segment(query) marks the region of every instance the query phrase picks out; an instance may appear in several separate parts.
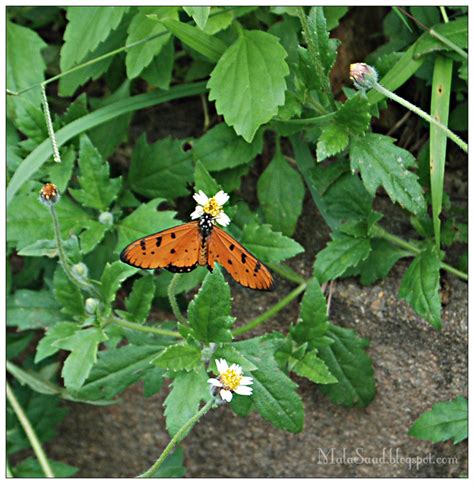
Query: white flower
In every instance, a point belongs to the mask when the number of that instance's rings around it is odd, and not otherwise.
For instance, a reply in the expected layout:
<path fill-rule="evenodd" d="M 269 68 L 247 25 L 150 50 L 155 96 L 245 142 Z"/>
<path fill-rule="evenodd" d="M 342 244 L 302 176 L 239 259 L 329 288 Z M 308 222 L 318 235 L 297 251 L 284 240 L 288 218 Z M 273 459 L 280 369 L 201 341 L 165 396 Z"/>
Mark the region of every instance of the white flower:
<path fill-rule="evenodd" d="M 222 207 L 229 199 L 229 195 L 221 190 L 215 196 L 210 198 L 201 190 L 192 196 L 197 203 L 196 209 L 191 215 L 191 219 L 199 219 L 204 213 L 210 214 L 213 218 L 213 220 L 223 226 L 227 226 L 230 222 L 230 218 L 225 214 Z"/>
<path fill-rule="evenodd" d="M 222 399 L 228 402 L 232 401 L 233 393 L 235 393 L 248 396 L 252 394 L 252 389 L 249 385 L 253 385 L 253 379 L 250 377 L 246 377 L 242 375 L 242 368 L 236 364 L 232 364 L 229 368 L 227 361 L 224 359 L 216 359 L 215 361 L 219 374 L 219 378 L 211 378 L 207 381 L 214 387 L 219 388 L 219 394 Z"/>

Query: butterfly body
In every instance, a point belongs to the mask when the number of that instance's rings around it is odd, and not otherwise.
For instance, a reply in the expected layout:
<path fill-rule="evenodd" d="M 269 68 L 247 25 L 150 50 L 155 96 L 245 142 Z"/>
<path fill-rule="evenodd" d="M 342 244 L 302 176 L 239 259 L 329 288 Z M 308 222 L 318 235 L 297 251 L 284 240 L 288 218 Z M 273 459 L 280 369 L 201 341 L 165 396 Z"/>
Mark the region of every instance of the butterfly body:
<path fill-rule="evenodd" d="M 190 272 L 199 266 L 205 266 L 212 271 L 216 262 L 223 266 L 227 271 L 237 282 L 245 287 L 260 290 L 270 290 L 273 285 L 273 279 L 270 271 L 247 250 L 227 233 L 214 224 L 212 215 L 205 213 L 198 220 L 171 228 L 134 241 L 124 249 L 120 256 L 121 260 L 130 265 L 144 269 L 165 269 L 171 272 L 180 273 Z"/>

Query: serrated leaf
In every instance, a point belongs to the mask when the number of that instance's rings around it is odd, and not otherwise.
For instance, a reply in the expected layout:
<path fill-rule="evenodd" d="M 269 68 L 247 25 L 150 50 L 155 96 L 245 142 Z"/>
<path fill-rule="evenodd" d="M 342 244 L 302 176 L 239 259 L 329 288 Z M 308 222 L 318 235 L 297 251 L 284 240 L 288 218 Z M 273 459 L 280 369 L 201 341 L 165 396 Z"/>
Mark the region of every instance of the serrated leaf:
<path fill-rule="evenodd" d="M 46 478 L 43 469 L 37 459 L 33 457 L 28 457 L 14 466 L 12 473 L 15 478 Z M 79 470 L 79 468 L 69 465 L 65 463 L 48 458 L 48 462 L 51 468 L 55 478 L 65 478 L 74 476 Z"/>
<path fill-rule="evenodd" d="M 78 330 L 78 326 L 76 323 L 68 322 L 59 322 L 53 326 L 48 328 L 45 334 L 36 347 L 36 352 L 34 362 L 38 363 L 48 357 L 58 352 L 59 348 L 56 344 L 59 340 L 66 339 L 73 335 Z"/>
<path fill-rule="evenodd" d="M 290 363 L 292 366 L 292 371 L 298 375 L 304 377 L 317 384 L 330 384 L 337 383 L 337 379 L 331 373 L 323 360 L 317 356 L 317 350 L 313 350 L 306 353 L 302 359 L 295 359 L 290 356 Z"/>
<path fill-rule="evenodd" d="M 194 179 L 195 183 L 195 191 L 197 192 L 200 190 L 204 191 L 204 193 L 214 194 L 218 192 L 221 188 L 219 184 L 215 180 L 206 169 L 202 163 L 198 160 L 195 165 Z"/>
<path fill-rule="evenodd" d="M 460 396 L 450 401 L 435 403 L 430 411 L 423 413 L 414 423 L 409 430 L 408 435 L 421 440 L 428 440 L 432 442 L 441 442 L 452 439 L 454 444 L 457 444 L 468 437 L 468 402 L 464 397 Z"/>
<path fill-rule="evenodd" d="M 431 324 L 437 329 L 440 329 L 442 324 L 441 319 L 440 280 L 440 262 L 435 248 L 433 247 L 424 250 L 420 255 L 414 258 L 404 275 L 400 284 L 399 297 L 407 301 L 417 313 Z"/>
<path fill-rule="evenodd" d="M 190 304 L 188 310 L 188 317 L 192 335 L 198 340 L 206 343 L 232 341 L 232 336 L 229 328 L 233 325 L 234 319 L 230 314 L 231 310 L 231 305 L 230 290 L 220 270 L 215 270 L 208 274 L 205 279 L 201 288 L 198 293 Z"/>
<path fill-rule="evenodd" d="M 101 291 L 103 299 L 105 305 L 108 306 L 115 300 L 115 295 L 122 282 L 136 273 L 138 269 L 130 266 L 119 261 L 116 261 L 111 264 L 107 262 L 101 278 Z"/>
<path fill-rule="evenodd" d="M 79 236 L 82 254 L 87 254 L 93 250 L 103 239 L 106 233 L 111 227 L 103 224 L 95 220 L 90 219 L 83 224 L 85 229 Z"/>
<path fill-rule="evenodd" d="M 140 323 L 145 322 L 150 311 L 155 292 L 155 288 L 154 277 L 151 275 L 147 275 L 135 281 L 133 285 L 132 290 L 129 296 L 125 301 L 125 305 L 131 317 L 132 321 Z"/>
<path fill-rule="evenodd" d="M 218 374 L 217 367 L 215 361 L 221 358 L 225 359 L 229 364 L 235 363 L 242 367 L 244 373 L 250 371 L 257 369 L 257 367 L 240 352 L 236 349 L 234 345 L 230 344 L 223 344 L 218 346 L 212 356 L 209 366 L 209 370 L 213 370 L 213 373 Z"/>
<path fill-rule="evenodd" d="M 346 131 L 335 124 L 332 124 L 323 128 L 317 144 L 317 161 L 319 162 L 340 152 L 346 148 L 349 142 L 349 136 Z"/>
<path fill-rule="evenodd" d="M 34 141 L 37 146 L 39 144 L 48 137 L 47 127 L 45 121 L 44 115 L 40 105 L 35 105 L 24 99 L 23 102 L 17 105 L 15 121 L 15 126 L 27 137 Z"/>
<path fill-rule="evenodd" d="M 194 143 L 192 152 L 194 160 L 202 162 L 203 166 L 209 171 L 218 171 L 238 166 L 249 162 L 254 159 L 256 155 L 262 152 L 263 146 L 263 133 L 261 130 L 251 143 L 246 142 L 243 138 L 235 134 L 235 131 L 224 123 L 220 123 L 212 128 Z"/>
<path fill-rule="evenodd" d="M 174 63 L 174 52 L 175 52 L 173 40 L 172 39 L 164 45 L 158 55 L 154 56 L 149 66 L 142 71 L 141 76 L 144 79 L 151 85 L 165 90 L 169 89 Z"/>
<path fill-rule="evenodd" d="M 244 226 L 241 238 L 241 242 L 247 249 L 264 262 L 278 262 L 293 257 L 305 250 L 299 243 L 292 239 L 283 235 L 279 232 L 274 232 L 269 225 L 265 224 L 261 225 L 253 222 Z"/>
<path fill-rule="evenodd" d="M 209 390 L 209 386 L 207 382 L 208 376 L 203 367 L 201 367 L 198 372 L 181 372 L 176 375 L 171 385 L 171 390 L 164 403 L 165 408 L 166 426 L 170 435 L 174 436 L 179 429 L 194 415 L 197 413 L 201 401 L 207 402 L 211 397 Z"/>
<path fill-rule="evenodd" d="M 271 162 L 258 180 L 257 189 L 258 197 L 267 222 L 270 223 L 275 231 L 280 231 L 285 235 L 290 236 L 294 233 L 298 219 L 302 211 L 303 200 L 305 191 L 303 182 L 300 174 L 292 168 L 282 154 L 278 151 Z"/>
<path fill-rule="evenodd" d="M 146 142 L 146 136 L 142 135 L 135 146 L 133 153 L 129 174 L 130 186 L 135 192 L 150 198 L 161 197 L 171 199 L 188 194 L 187 183 L 192 180 L 192 158 L 191 153 L 183 151 L 183 141 L 170 138 L 164 138 L 151 145 Z"/>
<path fill-rule="evenodd" d="M 202 30 L 204 30 L 208 19 L 211 7 L 207 6 L 203 7 L 195 6 L 183 6 L 184 11 L 193 18 L 197 26 Z"/>
<path fill-rule="evenodd" d="M 189 371 L 199 366 L 201 359 L 201 350 L 196 346 L 184 343 L 169 346 L 156 356 L 151 362 L 154 365 L 167 370 L 178 371 L 184 370 Z"/>
<path fill-rule="evenodd" d="M 84 314 L 84 299 L 82 293 L 78 287 L 71 282 L 67 277 L 62 267 L 57 265 L 53 278 L 53 284 L 55 297 L 62 307 L 62 312 L 74 317 L 79 318 Z"/>
<path fill-rule="evenodd" d="M 109 179 L 109 164 L 103 160 L 101 155 L 86 135 L 82 135 L 80 142 L 80 151 L 79 162 L 80 174 L 78 178 L 81 189 L 69 189 L 72 196 L 80 203 L 88 207 L 102 211 L 106 211 L 114 200 L 116 199 L 121 188 L 122 182 L 121 177 Z"/>
<path fill-rule="evenodd" d="M 370 106 L 367 97 L 361 92 L 359 92 L 347 100 L 338 110 L 335 115 L 335 123 L 340 127 L 345 129 L 348 134 L 353 135 L 361 135 L 365 133 L 369 125 L 371 117 L 370 110 Z"/>
<path fill-rule="evenodd" d="M 418 177 L 407 169 L 415 165 L 415 159 L 408 151 L 393 145 L 394 140 L 386 136 L 373 133 L 368 133 L 365 137 L 353 138 L 350 145 L 350 157 L 352 170 L 359 170 L 366 189 L 373 196 L 379 186 L 383 186 L 385 190 L 393 202 L 398 202 L 402 207 L 415 214 L 423 213 L 426 209 L 426 205 L 422 188 L 418 181 Z"/>
<path fill-rule="evenodd" d="M 209 99 L 216 102 L 216 111 L 224 116 L 226 123 L 231 127 L 248 142 L 252 141 L 259 127 L 269 121 L 278 111 L 278 107 L 284 104 L 286 84 L 285 77 L 290 73 L 285 60 L 286 52 L 279 42 L 277 37 L 261 31 L 248 31 L 244 30 L 236 41 L 222 55 L 212 73 L 208 85 L 210 92 Z"/>
<path fill-rule="evenodd" d="M 327 26 L 323 8 L 321 5 L 316 7 L 312 7 L 308 16 L 308 21 L 309 31 L 313 38 L 312 41 L 317 47 L 318 53 L 326 74 L 328 75 L 335 61 L 336 55 L 336 51 L 329 38 L 329 32 Z"/>
<path fill-rule="evenodd" d="M 333 376 L 339 381 L 330 385 L 325 385 L 320 387 L 321 392 L 328 396 L 333 403 L 345 406 L 365 407 L 372 401 L 375 395 L 375 383 L 371 359 L 364 350 L 368 345 L 368 340 L 360 338 L 353 330 L 331 325 L 327 334 L 333 341 L 332 345 L 319 348 L 319 355 L 325 362 Z"/>
<path fill-rule="evenodd" d="M 326 247 L 318 253 L 313 267 L 314 272 L 320 283 L 335 279 L 341 275 L 349 268 L 355 266 L 368 257 L 371 249 L 369 237 L 358 238 L 354 237 L 343 236 L 328 243 Z"/>

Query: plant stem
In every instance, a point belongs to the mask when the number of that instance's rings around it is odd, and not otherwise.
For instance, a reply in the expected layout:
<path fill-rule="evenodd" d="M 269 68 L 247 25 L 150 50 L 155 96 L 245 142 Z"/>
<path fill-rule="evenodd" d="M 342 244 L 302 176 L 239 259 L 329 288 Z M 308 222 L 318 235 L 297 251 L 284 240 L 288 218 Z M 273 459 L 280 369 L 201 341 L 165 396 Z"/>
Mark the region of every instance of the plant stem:
<path fill-rule="evenodd" d="M 253 320 L 246 324 L 236 329 L 232 332 L 233 336 L 238 336 L 251 330 L 260 325 L 272 317 L 276 314 L 297 297 L 306 289 L 306 282 L 301 284 L 282 299 L 271 308 L 263 313 L 259 316 Z"/>
<path fill-rule="evenodd" d="M 187 320 L 182 314 L 176 299 L 176 287 L 180 274 L 174 274 L 169 284 L 168 289 L 168 296 L 169 300 L 173 313 L 178 321 L 183 324 L 187 324 Z"/>
<path fill-rule="evenodd" d="M 119 326 L 138 331 L 156 334 L 164 336 L 176 337 L 177 338 L 182 338 L 179 332 L 148 326 L 142 325 L 138 323 L 130 322 L 126 320 L 120 318 L 115 315 L 111 317 L 110 322 Z"/>
<path fill-rule="evenodd" d="M 466 153 L 468 152 L 468 145 L 455 134 L 444 125 L 440 122 L 419 108 L 403 98 L 390 91 L 378 83 L 375 83 L 373 87 L 374 90 L 397 102 L 406 108 L 412 111 L 430 124 L 434 124 L 436 126 L 441 130 Z"/>
<path fill-rule="evenodd" d="M 56 139 L 51 118 L 49 106 L 46 93 L 45 84 L 41 84 L 42 101 L 45 120 L 47 127 L 48 134 L 52 145 L 53 158 L 55 162 L 60 163 L 61 160 Z"/>
<path fill-rule="evenodd" d="M 146 471 L 137 477 L 144 478 L 154 477 L 157 471 L 163 462 L 170 453 L 183 439 L 200 419 L 203 416 L 215 405 L 215 399 L 211 398 L 200 410 L 183 425 L 173 437 L 164 450 L 156 462 Z"/>
<path fill-rule="evenodd" d="M 306 282 L 304 278 L 294 271 L 289 267 L 283 264 L 273 263 L 267 263 L 267 266 L 273 270 L 289 281 L 294 282 L 298 284 L 302 284 Z"/>
<path fill-rule="evenodd" d="M 46 477 L 51 478 L 55 477 L 46 455 L 38 438 L 27 416 L 22 408 L 8 382 L 6 384 L 6 391 L 7 399 L 14 411 L 22 427 L 26 434 L 41 467 Z"/>

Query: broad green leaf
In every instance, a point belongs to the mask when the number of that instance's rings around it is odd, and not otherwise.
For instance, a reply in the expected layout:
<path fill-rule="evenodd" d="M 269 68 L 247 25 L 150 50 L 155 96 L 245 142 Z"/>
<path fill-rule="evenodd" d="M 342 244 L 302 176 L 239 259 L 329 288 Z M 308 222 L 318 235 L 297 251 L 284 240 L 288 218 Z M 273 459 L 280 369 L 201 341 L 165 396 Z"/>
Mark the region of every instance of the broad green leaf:
<path fill-rule="evenodd" d="M 408 435 L 421 440 L 428 440 L 432 442 L 441 442 L 452 439 L 455 445 L 464 440 L 468 437 L 468 402 L 463 396 L 459 396 L 450 401 L 435 403 L 431 410 L 422 414 L 409 429 Z"/>
<path fill-rule="evenodd" d="M 208 274 L 205 279 L 201 288 L 190 304 L 188 310 L 188 316 L 191 332 L 196 339 L 206 343 L 232 341 L 232 336 L 229 328 L 233 325 L 234 319 L 230 314 L 231 310 L 231 305 L 230 290 L 220 270 L 215 269 L 213 272 Z"/>
<path fill-rule="evenodd" d="M 317 254 L 313 268 L 314 272 L 320 283 L 335 279 L 344 273 L 347 269 L 355 266 L 368 257 L 371 249 L 369 237 L 355 237 L 341 236 L 327 244 L 325 248 Z"/>
<path fill-rule="evenodd" d="M 129 296 L 125 301 L 125 305 L 131 317 L 131 320 L 135 322 L 142 323 L 146 320 L 150 311 L 155 292 L 154 276 L 150 274 L 136 280 L 133 285 L 132 290 Z"/>
<path fill-rule="evenodd" d="M 165 44 L 158 55 L 154 56 L 148 67 L 143 70 L 141 76 L 150 84 L 161 89 L 165 90 L 169 89 L 170 83 L 172 78 L 172 74 L 174 63 L 174 51 L 175 53 L 173 39 L 169 39 L 171 40 Z"/>
<path fill-rule="evenodd" d="M 130 345 L 99 352 L 97 362 L 93 367 L 86 382 L 74 396 L 78 398 L 90 400 L 111 399 L 116 395 L 121 392 L 134 383 L 144 378 L 147 372 L 153 369 L 150 363 L 153 358 L 161 349 L 159 346 L 136 346 Z"/>
<path fill-rule="evenodd" d="M 217 172 L 215 174 L 216 179 L 226 193 L 230 193 L 239 190 L 242 182 L 242 178 L 249 173 L 251 166 L 247 164 L 248 165 L 241 165 L 234 168 L 225 169 L 225 170 Z"/>
<path fill-rule="evenodd" d="M 102 211 L 106 211 L 114 200 L 116 199 L 121 188 L 122 182 L 121 177 L 109 179 L 109 167 L 108 163 L 104 161 L 100 153 L 94 146 L 86 135 L 82 135 L 80 143 L 80 153 L 79 162 L 80 174 L 78 178 L 81 189 L 69 189 L 72 196 L 82 205 Z"/>
<path fill-rule="evenodd" d="M 143 43 L 128 50 L 126 58 L 127 77 L 130 79 L 137 77 L 151 62 L 154 56 L 158 55 L 163 47 L 170 40 L 170 34 L 165 26 L 155 20 L 149 18 L 148 15 L 156 14 L 160 18 L 170 17 L 177 18 L 177 7 L 138 7 L 139 11 L 134 16 L 128 28 L 128 36 L 125 44 L 137 42 L 151 36 L 157 36 L 154 39 Z"/>
<path fill-rule="evenodd" d="M 304 377 L 318 384 L 328 384 L 337 383 L 337 379 L 331 373 L 325 363 L 317 354 L 317 350 L 313 350 L 306 353 L 302 359 L 295 359 L 290 356 L 290 363 L 292 366 L 291 370 L 299 376 Z"/>
<path fill-rule="evenodd" d="M 218 374 L 216 363 L 215 363 L 217 359 L 223 358 L 230 364 L 237 364 L 242 367 L 244 373 L 257 369 L 257 367 L 239 351 L 236 348 L 233 344 L 222 344 L 218 346 L 213 354 L 209 364 L 209 369 L 207 370 L 212 370 L 214 374 Z"/>
<path fill-rule="evenodd" d="M 157 211 L 157 207 L 165 200 L 158 198 L 140 206 L 128 216 L 119 222 L 118 227 L 118 233 L 117 250 L 121 251 L 130 243 L 137 239 L 177 225 L 179 224 L 179 220 L 175 219 L 176 212 L 170 211 Z"/>
<path fill-rule="evenodd" d="M 339 25 L 339 20 L 349 11 L 349 7 L 343 6 L 324 6 L 323 9 L 324 15 L 326 19 L 327 29 L 329 32 L 335 28 Z"/>
<path fill-rule="evenodd" d="M 352 139 L 350 146 L 351 169 L 360 171 L 364 185 L 370 194 L 374 196 L 378 186 L 383 186 L 385 190 L 393 202 L 398 202 L 402 207 L 415 214 L 423 213 L 426 209 L 426 205 L 422 189 L 415 174 L 407 169 L 415 165 L 415 158 L 408 151 L 393 145 L 394 140 L 386 136 L 373 133 L 369 133 L 365 136 Z"/>
<path fill-rule="evenodd" d="M 29 457 L 16 464 L 13 468 L 12 473 L 15 478 L 44 478 L 46 477 L 42 468 L 38 460 L 33 457 Z M 66 478 L 74 476 L 79 470 L 79 468 L 66 464 L 66 463 L 54 460 L 48 457 L 48 461 L 53 473 L 56 478 Z"/>
<path fill-rule="evenodd" d="M 154 395 L 160 391 L 163 385 L 163 377 L 165 372 L 161 368 L 153 367 L 152 369 L 147 371 L 143 377 L 143 389 L 144 397 L 148 398 Z"/>
<path fill-rule="evenodd" d="M 290 236 L 294 233 L 298 219 L 302 211 L 303 200 L 305 191 L 303 182 L 300 174 L 292 168 L 282 154 L 278 151 L 273 159 L 258 180 L 257 189 L 258 196 L 266 221 L 271 224 L 274 231 L 281 231 L 285 236 Z"/>
<path fill-rule="evenodd" d="M 204 193 L 212 194 L 216 194 L 221 188 L 214 178 L 212 177 L 204 166 L 201 161 L 197 160 L 195 166 L 194 176 L 195 186 L 195 190 L 196 192 L 200 190 L 204 191 Z"/>
<path fill-rule="evenodd" d="M 208 171 L 219 171 L 248 163 L 255 158 L 256 155 L 261 153 L 263 149 L 263 133 L 261 130 L 251 143 L 246 142 L 243 138 L 235 134 L 235 131 L 224 123 L 220 123 L 212 128 L 194 143 L 192 152 L 193 157 L 196 162 L 200 161 Z"/>
<path fill-rule="evenodd" d="M 336 124 L 331 124 L 328 126 L 323 128 L 317 144 L 317 161 L 319 162 L 340 152 L 346 148 L 349 142 L 349 136 L 346 131 Z"/>
<path fill-rule="evenodd" d="M 48 357 L 58 352 L 59 348 L 56 344 L 57 341 L 69 338 L 78 330 L 78 326 L 76 323 L 68 322 L 59 322 L 53 326 L 48 328 L 45 334 L 36 347 L 35 361 L 33 362 L 38 363 Z"/>
<path fill-rule="evenodd" d="M 101 278 L 101 291 L 104 303 L 107 306 L 111 304 L 115 299 L 115 295 L 121 284 L 124 280 L 133 275 L 139 270 L 120 261 L 116 261 L 111 264 L 107 263 Z"/>
<path fill-rule="evenodd" d="M 375 395 L 375 383 L 371 359 L 364 350 L 368 345 L 368 341 L 361 338 L 352 330 L 331 325 L 327 335 L 335 341 L 329 346 L 319 347 L 319 357 L 324 360 L 332 375 L 336 378 L 338 382 L 330 385 L 325 385 L 320 387 L 321 392 L 327 395 L 333 403 L 345 406 L 365 407 L 372 401 Z"/>
<path fill-rule="evenodd" d="M 88 53 L 95 50 L 97 46 L 107 38 L 110 32 L 118 27 L 123 16 L 130 7 L 119 7 L 115 6 L 114 8 L 93 6 L 69 6 L 66 14 L 68 21 L 64 35 L 64 43 L 61 50 L 60 65 L 62 73 L 83 60 Z"/>
<path fill-rule="evenodd" d="M 84 227 L 86 230 L 81 233 L 79 237 L 81 245 L 81 254 L 87 254 L 93 250 L 103 239 L 106 233 L 110 228 L 110 227 L 100 222 L 90 219 L 84 223 Z"/>
<path fill-rule="evenodd" d="M 183 274 L 178 280 L 176 284 L 175 294 L 177 295 L 191 290 L 200 284 L 201 284 L 208 272 L 207 267 L 198 267 L 190 273 Z M 168 271 L 162 271 L 158 276 L 154 278 L 156 282 L 156 296 L 168 298 L 168 287 L 174 274 Z"/>
<path fill-rule="evenodd" d="M 174 436 L 179 429 L 198 411 L 201 401 L 207 402 L 211 397 L 209 390 L 209 386 L 207 382 L 208 376 L 203 367 L 201 367 L 198 372 L 178 372 L 171 385 L 171 390 L 164 403 L 165 408 L 166 426 L 170 435 Z"/>
<path fill-rule="evenodd" d="M 290 332 L 293 339 L 300 344 L 307 342 L 316 347 L 324 336 L 329 326 L 327 311 L 326 299 L 317 280 L 314 276 L 308 284 L 306 291 L 300 306 L 300 310 L 299 319 L 296 325 L 291 328 Z"/>
<path fill-rule="evenodd" d="M 7 300 L 7 325 L 16 327 L 21 330 L 49 327 L 53 325 L 64 318 L 60 310 L 60 306 L 49 290 L 41 290 L 37 291 L 26 289 L 19 289 Z"/>
<path fill-rule="evenodd" d="M 370 108 L 367 98 L 364 93 L 359 92 L 347 100 L 337 111 L 334 118 L 336 125 L 345 129 L 348 134 L 353 135 L 361 135 L 366 132 L 371 119 Z"/>
<path fill-rule="evenodd" d="M 151 361 L 151 363 L 163 369 L 174 371 L 179 371 L 184 370 L 189 371 L 199 366 L 201 359 L 201 350 L 196 346 L 184 343 L 168 346 Z"/>
<path fill-rule="evenodd" d="M 48 175 L 47 179 L 56 185 L 60 193 L 64 193 L 73 174 L 76 157 L 76 152 L 73 146 L 71 145 L 66 148 L 66 151 L 61 154 L 61 163 L 52 163 L 47 167 Z"/>
<path fill-rule="evenodd" d="M 204 30 L 207 34 L 213 35 L 223 30 L 227 29 L 231 24 L 234 18 L 234 10 L 225 10 L 225 7 L 216 7 L 211 7 L 212 11 L 212 15 L 209 16 Z"/>
<path fill-rule="evenodd" d="M 420 255 L 416 256 L 406 271 L 402 279 L 399 292 L 399 297 L 406 300 L 418 314 L 430 323 L 437 329 L 440 329 L 442 324 L 441 319 L 440 280 L 440 262 L 435 247 L 423 251 Z"/>
<path fill-rule="evenodd" d="M 35 372 L 26 370 L 26 371 L 19 367 L 8 361 L 7 360 L 6 365 L 7 372 L 17 379 L 20 384 L 29 386 L 34 391 L 42 394 L 49 395 L 59 394 L 61 392 L 61 388 L 47 380 L 43 378 Z"/>
<path fill-rule="evenodd" d="M 285 60 L 286 52 L 279 42 L 277 37 L 261 31 L 249 31 L 243 30 L 236 41 L 223 54 L 212 72 L 208 85 L 210 92 L 209 99 L 216 102 L 216 109 L 218 113 L 223 115 L 227 124 L 233 127 L 237 134 L 242 136 L 248 143 L 252 141 L 259 127 L 269 121 L 278 111 L 278 107 L 284 104 L 286 84 L 285 77 L 290 73 Z"/>
<path fill-rule="evenodd" d="M 183 151 L 183 141 L 170 138 L 159 139 L 154 145 L 146 143 L 146 136 L 142 134 L 134 148 L 129 174 L 130 186 L 135 192 L 150 198 L 163 197 L 167 199 L 173 199 L 179 196 L 189 195 L 186 185 L 192 180 L 192 158 L 191 153 Z"/>
<path fill-rule="evenodd" d="M 208 19 L 211 7 L 207 6 L 201 7 L 197 6 L 183 6 L 184 11 L 193 18 L 197 26 L 202 30 L 204 30 Z"/>
<path fill-rule="evenodd" d="M 81 290 L 68 279 L 62 267 L 58 265 L 54 273 L 53 282 L 53 288 L 55 297 L 62 307 L 61 311 L 73 317 L 80 318 L 84 313 L 84 299 Z"/>
<path fill-rule="evenodd" d="M 54 258 L 58 256 L 57 244 L 55 240 L 46 240 L 42 239 L 24 247 L 24 248 L 18 251 L 18 255 L 29 257 L 45 257 Z M 79 245 L 77 237 L 71 235 L 71 238 L 62 241 L 65 254 L 69 257 L 73 259 L 77 258 L 79 251 Z"/>
<path fill-rule="evenodd" d="M 38 144 L 48 137 L 47 127 L 42 109 L 40 105 L 35 105 L 25 99 L 23 102 L 17 106 L 15 121 L 14 119 L 15 125 L 24 135 L 32 140 L 37 144 Z"/>
<path fill-rule="evenodd" d="M 98 344 L 106 340 L 105 334 L 98 328 L 91 327 L 86 329 L 79 330 L 69 337 L 64 339 L 58 340 L 54 344 L 60 348 L 70 352 L 64 363 L 61 375 L 63 377 L 65 386 L 69 389 L 73 390 L 77 390 L 81 387 L 88 377 L 91 370 L 97 359 Z"/>
<path fill-rule="evenodd" d="M 269 225 L 265 224 L 250 223 L 245 225 L 240 241 L 243 245 L 256 256 L 264 262 L 272 262 L 276 263 L 295 256 L 305 250 L 299 243 L 292 239 L 283 235 L 279 232 L 274 232 Z"/>
<path fill-rule="evenodd" d="M 236 343 L 234 347 L 258 368 L 250 373 L 253 378 L 253 393 L 251 397 L 256 409 L 264 419 L 271 422 L 275 427 L 295 433 L 301 431 L 303 427 L 304 411 L 302 402 L 296 391 L 297 385 L 284 373 L 279 368 L 274 358 L 275 349 L 271 338 L 259 337 Z"/>

